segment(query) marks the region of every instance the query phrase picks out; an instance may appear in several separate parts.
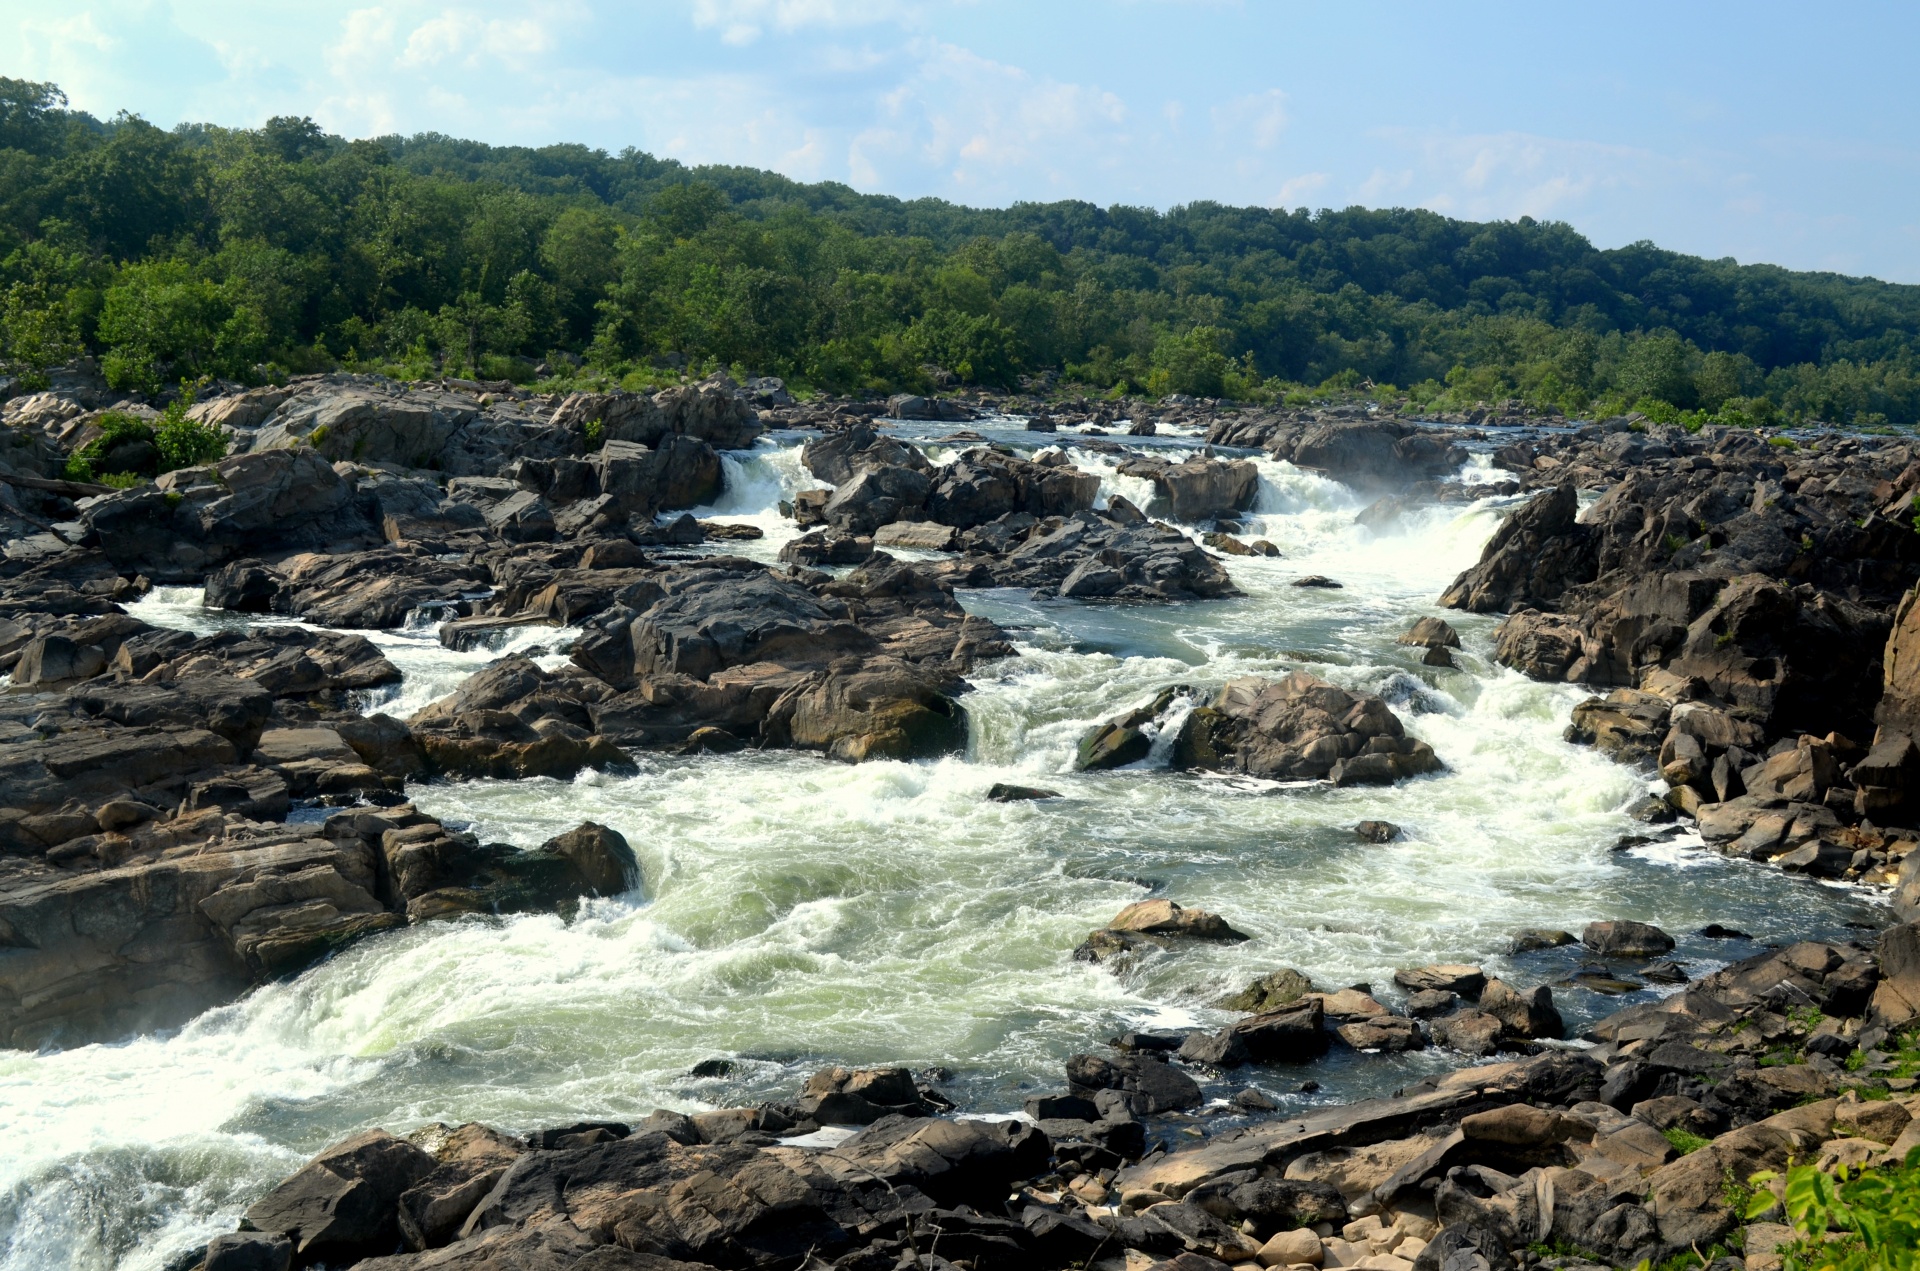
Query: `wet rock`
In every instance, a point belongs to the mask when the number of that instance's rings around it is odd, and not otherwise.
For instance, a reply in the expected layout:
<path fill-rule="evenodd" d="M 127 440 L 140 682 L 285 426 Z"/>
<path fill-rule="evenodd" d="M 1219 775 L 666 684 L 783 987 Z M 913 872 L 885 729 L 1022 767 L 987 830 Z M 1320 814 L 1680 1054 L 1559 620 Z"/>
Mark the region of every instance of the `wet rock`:
<path fill-rule="evenodd" d="M 1281 968 L 1254 980 L 1246 989 L 1220 999 L 1215 1005 L 1222 1009 L 1259 1013 L 1269 1012 L 1292 1005 L 1314 990 L 1311 981 L 1303 974 L 1290 968 Z"/>
<path fill-rule="evenodd" d="M 996 783 L 989 790 L 985 798 L 992 802 L 1006 803 L 1054 799 L 1062 797 L 1058 792 L 1042 788 Z"/>
<path fill-rule="evenodd" d="M 1381 1015 L 1347 1022 L 1335 1030 L 1341 1040 L 1354 1050 L 1396 1053 L 1426 1048 L 1426 1038 L 1418 1024 L 1412 1019 Z"/>
<path fill-rule="evenodd" d="M 14 1048 L 110 1039 L 138 1030 L 170 1026 L 237 994 L 251 982 L 296 970 L 360 935 L 400 923 L 379 901 L 374 854 L 363 843 L 328 840 L 311 827 L 227 826 L 217 811 L 183 814 L 183 821 L 149 821 L 120 843 L 127 862 L 77 873 L 49 865 L 21 862 L 0 892 L 0 920 L 19 942 L 0 968 L 0 1041 Z M 186 855 L 162 856 L 176 844 L 196 842 L 218 831 L 224 841 Z"/>
<path fill-rule="evenodd" d="M 1416 1019 L 1427 1019 L 1450 1013 L 1459 1005 L 1460 997 L 1454 992 L 1436 989 L 1424 989 L 1409 993 L 1406 1005 L 1406 1014 Z"/>
<path fill-rule="evenodd" d="M 1330 1044 L 1324 1025 L 1323 1005 L 1318 997 L 1308 997 L 1297 1004 L 1252 1016 L 1234 1023 L 1231 1028 L 1242 1039 L 1253 1062 L 1272 1063 L 1302 1062 L 1324 1053 Z"/>
<path fill-rule="evenodd" d="M 1410 992 L 1435 991 L 1451 992 L 1470 999 L 1478 998 L 1488 983 L 1484 970 L 1477 966 L 1458 964 L 1435 964 L 1419 968 L 1403 969 L 1395 972 L 1394 982 Z"/>
<path fill-rule="evenodd" d="M 1392 842 L 1401 837 L 1402 832 L 1400 827 L 1390 822 L 1375 820 L 1365 820 L 1356 824 L 1354 830 L 1355 836 L 1365 842 L 1380 844 Z"/>
<path fill-rule="evenodd" d="M 871 1125 L 884 1117 L 896 1115 L 919 1117 L 930 1115 L 934 1110 L 923 1098 L 906 1068 L 850 1069 L 837 1067 L 817 1072 L 807 1079 L 795 1108 L 806 1118 L 824 1125 Z"/>
<path fill-rule="evenodd" d="M 1109 930 L 1167 937 L 1242 942 L 1250 938 L 1235 930 L 1220 916 L 1202 910 L 1185 908 L 1170 900 L 1152 899 L 1133 903 L 1124 908 L 1108 925 Z"/>
<path fill-rule="evenodd" d="M 1442 766 L 1427 744 L 1408 737 L 1396 716 L 1379 698 L 1353 694 L 1305 672 L 1296 672 L 1277 682 L 1250 677 L 1233 680 L 1188 715 L 1174 744 L 1173 765 L 1177 768 L 1199 768 L 1271 779 L 1329 779 L 1337 785 L 1387 783 L 1437 770 Z"/>
<path fill-rule="evenodd" d="M 1396 642 L 1401 645 L 1426 648 L 1461 648 L 1461 642 L 1457 632 L 1445 620 L 1432 616 L 1420 618 L 1410 630 L 1398 637 Z"/>
<path fill-rule="evenodd" d="M 1528 928 L 1517 932 L 1513 939 L 1512 952 L 1516 954 L 1559 948 L 1578 943 L 1577 938 L 1570 933 L 1556 929 L 1538 928 Z"/>
<path fill-rule="evenodd" d="M 1237 1067 L 1250 1061 L 1251 1054 L 1242 1036 L 1229 1027 L 1216 1033 L 1196 1032 L 1189 1034 L 1178 1051 L 1178 1057 L 1185 1062 L 1221 1068 Z"/>
<path fill-rule="evenodd" d="M 1475 1010 L 1462 1010 L 1450 1015 L 1430 1020 L 1428 1028 L 1435 1043 L 1468 1055 L 1483 1056 L 1494 1054 L 1499 1048 L 1501 1038 L 1506 1029 L 1497 1017 Z"/>
<path fill-rule="evenodd" d="M 1162 601 L 1229 597 L 1241 594 L 1220 562 L 1176 529 L 1153 522 L 1117 520 L 1110 508 L 1108 513 L 1079 511 L 1055 524 L 1050 521 L 1035 525 L 1025 540 L 986 564 L 996 585 L 1032 587 L 1068 598 Z"/>
<path fill-rule="evenodd" d="M 603 896 L 617 895 L 636 885 L 639 879 L 639 867 L 631 847 L 623 836 L 608 827 L 591 821 L 543 843 L 542 850 L 569 860 L 591 890 Z"/>
<path fill-rule="evenodd" d="M 964 530 L 983 525 L 1018 511 L 1037 517 L 1070 516 L 1090 510 L 1099 489 L 1099 477 L 1070 466 L 1041 465 L 988 447 L 973 448 L 939 471 L 938 478 L 925 499 L 929 519 Z"/>
<path fill-rule="evenodd" d="M 247 1221 L 258 1230 L 288 1237 L 301 1261 L 349 1259 L 385 1252 L 399 1242 L 396 1208 L 400 1196 L 435 1169 L 435 1160 L 416 1146 L 379 1130 L 371 1130 L 326 1150 L 248 1209 Z"/>
<path fill-rule="evenodd" d="M 1490 979 L 1479 997 L 1479 1010 L 1500 1020 L 1504 1036 L 1510 1039 L 1559 1039 L 1565 1036 L 1565 1025 L 1553 1003 L 1551 990 L 1544 985 L 1528 990 L 1517 990 L 1498 979 Z"/>
<path fill-rule="evenodd" d="M 1076 755 L 1076 768 L 1083 771 L 1107 770 L 1138 762 L 1148 757 L 1159 725 L 1174 702 L 1185 695 L 1185 689 L 1174 688 L 1161 691 L 1152 703 L 1102 723 L 1081 740 Z"/>
<path fill-rule="evenodd" d="M 1199 1106 L 1203 1099 L 1200 1087 L 1188 1076 L 1160 1060 L 1144 1054 L 1121 1055 L 1113 1058 L 1084 1054 L 1070 1057 L 1066 1064 L 1066 1075 L 1071 1087 L 1085 1097 L 1094 1097 L 1102 1090 L 1121 1091 L 1135 1115 L 1145 1116 Z"/>
<path fill-rule="evenodd" d="M 1599 956 L 1623 958 L 1648 957 L 1670 952 L 1676 946 L 1673 938 L 1655 926 L 1626 920 L 1591 922 L 1583 931 L 1581 942 L 1588 949 Z"/>
<path fill-rule="evenodd" d="M 1344 483 L 1365 489 L 1395 489 L 1458 471 L 1468 456 L 1447 432 L 1396 419 L 1361 420 L 1321 420 L 1280 423 L 1266 431 L 1263 443 L 1274 458 L 1286 460 L 1300 467 L 1320 471 Z"/>
<path fill-rule="evenodd" d="M 1118 465 L 1122 474 L 1152 480 L 1156 490 L 1155 508 L 1164 503 L 1165 513 L 1178 521 L 1194 523 L 1225 513 L 1250 507 L 1257 492 L 1258 470 L 1255 464 L 1247 460 L 1231 461 L 1197 457 L 1173 465 L 1154 458 L 1133 459 Z"/>
<path fill-rule="evenodd" d="M 290 1271 L 294 1252 L 294 1244 L 283 1235 L 269 1233 L 237 1232 L 217 1236 L 207 1244 L 203 1262 L 199 1264 L 198 1271 Z"/>

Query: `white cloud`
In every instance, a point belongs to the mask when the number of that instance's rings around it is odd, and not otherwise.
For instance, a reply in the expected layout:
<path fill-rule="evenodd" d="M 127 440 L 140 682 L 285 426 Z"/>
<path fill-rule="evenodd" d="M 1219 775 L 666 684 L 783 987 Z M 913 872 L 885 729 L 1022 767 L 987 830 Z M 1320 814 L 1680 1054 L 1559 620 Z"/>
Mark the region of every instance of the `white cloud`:
<path fill-rule="evenodd" d="M 742 45 L 755 41 L 769 26 L 788 34 L 810 27 L 842 28 L 909 19 L 917 15 L 921 6 L 901 0 L 694 0 L 692 11 L 695 26 L 707 29 L 718 28 L 727 44 Z"/>
<path fill-rule="evenodd" d="M 1299 200 L 1326 187 L 1330 180 L 1330 175 L 1325 172 L 1310 172 L 1289 179 L 1282 184 L 1272 206 L 1283 209 L 1301 205 Z"/>
<path fill-rule="evenodd" d="M 938 170 L 968 197 L 1006 198 L 1022 177 L 1039 176 L 1048 186 L 1065 188 L 1066 172 L 1087 162 L 1117 162 L 1128 141 L 1128 108 L 1119 96 L 1097 86 L 1063 82 L 981 56 L 954 44 L 921 40 L 904 50 L 911 66 L 894 86 L 876 97 L 879 119 L 856 134 L 848 146 L 848 171 L 854 183 L 870 188 L 886 184 L 893 171 L 915 161 Z"/>
<path fill-rule="evenodd" d="M 1289 121 L 1287 94 L 1278 89 L 1270 89 L 1263 92 L 1241 96 L 1214 108 L 1212 114 L 1215 129 L 1230 145 L 1250 147 L 1257 150 L 1267 150 L 1277 144 Z"/>
<path fill-rule="evenodd" d="M 1370 204 L 1411 203 L 1467 219 L 1566 218 L 1604 196 L 1640 190 L 1671 189 L 1676 183 L 1695 184 L 1703 177 L 1697 166 L 1643 148 L 1526 133 L 1456 134 L 1408 130 L 1383 130 L 1375 135 L 1392 147 L 1412 154 L 1410 166 L 1377 167 L 1353 189 L 1359 201 Z"/>

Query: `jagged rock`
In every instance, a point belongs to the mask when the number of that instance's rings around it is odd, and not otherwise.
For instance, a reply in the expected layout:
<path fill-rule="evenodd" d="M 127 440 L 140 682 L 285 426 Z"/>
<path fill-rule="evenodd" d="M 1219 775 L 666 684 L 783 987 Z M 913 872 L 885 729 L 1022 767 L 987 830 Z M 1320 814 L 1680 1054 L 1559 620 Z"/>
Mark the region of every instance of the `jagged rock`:
<path fill-rule="evenodd" d="M 1300 467 L 1321 471 L 1345 483 L 1363 488 L 1396 488 L 1455 472 L 1467 461 L 1467 454 L 1447 433 L 1398 419 L 1281 423 L 1267 429 L 1260 441 L 1274 458 L 1289 461 Z M 1211 431 L 1208 439 L 1240 444 L 1224 434 L 1217 438 Z"/>
<path fill-rule="evenodd" d="M 935 1111 L 922 1097 L 907 1068 L 850 1069 L 836 1067 L 815 1073 L 807 1079 L 796 1107 L 801 1115 L 821 1124 L 867 1126 L 889 1116 L 924 1117 Z"/>
<path fill-rule="evenodd" d="M 1398 970 L 1394 976 L 1395 983 L 1411 992 L 1436 991 L 1455 993 L 1468 998 L 1478 998 L 1487 985 L 1488 980 L 1483 969 L 1477 966 L 1461 964 L 1436 964 L 1423 967 Z"/>
<path fill-rule="evenodd" d="M 1324 1010 L 1321 998 L 1310 996 L 1296 1004 L 1242 1019 L 1231 1026 L 1233 1032 L 1238 1035 L 1253 1061 L 1267 1063 L 1286 1063 L 1301 1062 L 1324 1053 L 1331 1043 L 1324 1027 Z"/>
<path fill-rule="evenodd" d="M 1410 738 L 1392 711 L 1377 697 L 1352 694 L 1305 672 L 1294 672 L 1283 680 L 1271 681 L 1250 677 L 1231 681 L 1185 719 L 1173 750 L 1173 766 L 1239 773 L 1267 779 L 1329 779 L 1337 785 L 1386 783 L 1437 770 L 1442 766 L 1427 744 Z"/>
<path fill-rule="evenodd" d="M 1579 509 L 1574 485 L 1564 484 L 1540 495 L 1504 521 L 1483 553 L 1481 562 L 1461 575 L 1440 599 L 1441 605 L 1480 613 L 1516 609 L 1529 605 L 1553 605 L 1570 586 L 1591 581 L 1599 568 L 1587 532 L 1575 521 Z"/>
<path fill-rule="evenodd" d="M 626 392 L 570 394 L 554 411 L 550 422 L 582 437 L 592 432 L 604 440 L 629 442 L 652 448 L 671 437 L 685 437 L 705 443 L 718 451 L 750 448 L 763 430 L 756 412 L 726 386 L 710 380 L 699 385 L 676 387 L 651 396 Z"/>
<path fill-rule="evenodd" d="M 999 656 L 1009 651 L 992 624 L 968 617 L 947 592 L 915 568 L 879 554 L 842 579 L 781 577 L 752 562 L 720 560 L 655 575 L 658 597 L 643 610 L 618 605 L 592 620 L 572 651 L 575 665 L 615 692 L 581 700 L 594 728 L 620 745 L 683 745 L 698 728 L 712 728 L 758 744 L 820 750 L 837 759 L 914 758 L 943 753 L 965 742 L 965 716 L 954 697 L 965 688 L 958 677 L 979 657 Z"/>
<path fill-rule="evenodd" d="M 1085 1097 L 1094 1098 L 1099 1091 L 1112 1090 L 1121 1092 L 1135 1115 L 1145 1116 L 1199 1106 L 1203 1098 L 1199 1086 L 1183 1073 L 1160 1060 L 1146 1055 L 1122 1055 L 1111 1059 L 1085 1054 L 1070 1057 L 1066 1064 L 1066 1073 L 1071 1089 Z"/>
<path fill-rule="evenodd" d="M 357 1257 L 384 1252 L 399 1241 L 396 1207 L 400 1196 L 434 1169 L 435 1159 L 412 1144 L 375 1129 L 330 1148 L 249 1208 L 247 1218 L 254 1228 L 290 1238 L 301 1261 Z"/>
<path fill-rule="evenodd" d="M 370 501 L 358 500 L 352 487 L 320 456 L 307 448 L 296 448 L 229 457 L 209 467 L 179 469 L 161 476 L 153 483 L 101 497 L 81 512 L 82 522 L 98 539 L 101 552 L 117 566 L 162 581 L 197 582 L 210 569 L 237 557 L 272 550 L 318 550 L 375 546 L 381 537 Z"/>
<path fill-rule="evenodd" d="M 444 1246 L 454 1238 L 476 1205 L 483 1199 L 525 1149 L 523 1144 L 482 1125 L 471 1123 L 446 1132 L 434 1148 L 435 1167 L 397 1198 L 397 1222 L 401 1238 L 409 1249 L 417 1251 Z"/>
<path fill-rule="evenodd" d="M 1170 900 L 1157 899 L 1136 902 L 1125 907 L 1108 925 L 1108 930 L 1137 932 L 1144 934 L 1235 942 L 1245 941 L 1248 937 L 1236 931 L 1219 916 L 1202 910 L 1185 908 Z"/>
<path fill-rule="evenodd" d="M 664 509 L 688 507 L 710 502 L 722 489 L 722 467 L 714 448 L 701 440 L 676 435 L 664 438 L 652 448 L 633 441 L 610 440 L 589 457 L 600 494 L 610 499 L 609 512 L 622 517 L 649 517 Z"/>

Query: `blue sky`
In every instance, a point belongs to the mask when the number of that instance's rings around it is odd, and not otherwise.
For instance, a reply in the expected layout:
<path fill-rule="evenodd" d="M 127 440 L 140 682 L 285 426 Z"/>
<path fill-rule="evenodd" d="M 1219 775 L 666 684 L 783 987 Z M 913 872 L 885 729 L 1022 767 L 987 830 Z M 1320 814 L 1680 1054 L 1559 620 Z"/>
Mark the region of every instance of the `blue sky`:
<path fill-rule="evenodd" d="M 105 115 L 124 108 L 165 126 L 189 119 L 252 126 L 275 114 L 307 114 L 345 136 L 432 130 L 499 143 L 578 141 L 615 150 L 628 145 L 689 162 L 739 163 L 906 197 L 930 194 L 979 205 L 1071 197 L 1163 207 L 1198 199 L 1272 206 L 1422 206 L 1473 220 L 1532 216 L 1567 220 L 1603 247 L 1645 238 L 1682 251 L 1920 282 L 1920 4 L 1622 3 L 1291 4 L 1273 0 L 550 0 L 345 4 L 300 0 L 0 0 L 0 74 L 59 81 L 77 106 Z"/>

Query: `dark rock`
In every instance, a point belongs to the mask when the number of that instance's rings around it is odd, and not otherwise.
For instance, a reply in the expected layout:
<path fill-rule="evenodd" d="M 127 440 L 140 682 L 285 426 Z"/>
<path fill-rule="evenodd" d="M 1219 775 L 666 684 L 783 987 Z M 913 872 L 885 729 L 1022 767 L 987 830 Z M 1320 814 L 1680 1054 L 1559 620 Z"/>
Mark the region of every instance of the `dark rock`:
<path fill-rule="evenodd" d="M 396 1208 L 399 1197 L 435 1169 L 435 1160 L 416 1146 L 379 1130 L 371 1130 L 326 1150 L 248 1209 L 246 1218 L 254 1229 L 290 1238 L 297 1257 L 304 1262 L 358 1258 L 385 1252 L 399 1242 Z"/>
<path fill-rule="evenodd" d="M 1249 677 L 1231 681 L 1185 719 L 1174 747 L 1173 763 L 1176 768 L 1199 768 L 1271 779 L 1329 779 L 1337 785 L 1386 783 L 1437 770 L 1442 766 L 1427 744 L 1408 737 L 1395 714 L 1377 697 L 1352 694 L 1305 672 L 1295 672 L 1278 682 Z"/>
<path fill-rule="evenodd" d="M 547 841 L 540 849 L 566 859 L 574 866 L 587 886 L 600 895 L 617 895 L 636 885 L 639 879 L 638 862 L 623 835 L 595 822 L 586 822 L 575 829 Z"/>
<path fill-rule="evenodd" d="M 1354 830 L 1356 837 L 1366 842 L 1378 844 L 1389 843 L 1401 837 L 1400 827 L 1390 822 L 1375 820 L 1365 820 L 1358 823 Z"/>
<path fill-rule="evenodd" d="M 1673 938 L 1651 924 L 1622 920 L 1590 923 L 1582 934 L 1582 944 L 1596 954 L 1606 957 L 1628 958 L 1653 956 L 1670 952 L 1675 944 Z"/>
<path fill-rule="evenodd" d="M 986 797 L 989 801 L 1004 803 L 1054 799 L 1062 797 L 1058 792 L 1041 788 L 995 783 L 989 790 Z"/>

